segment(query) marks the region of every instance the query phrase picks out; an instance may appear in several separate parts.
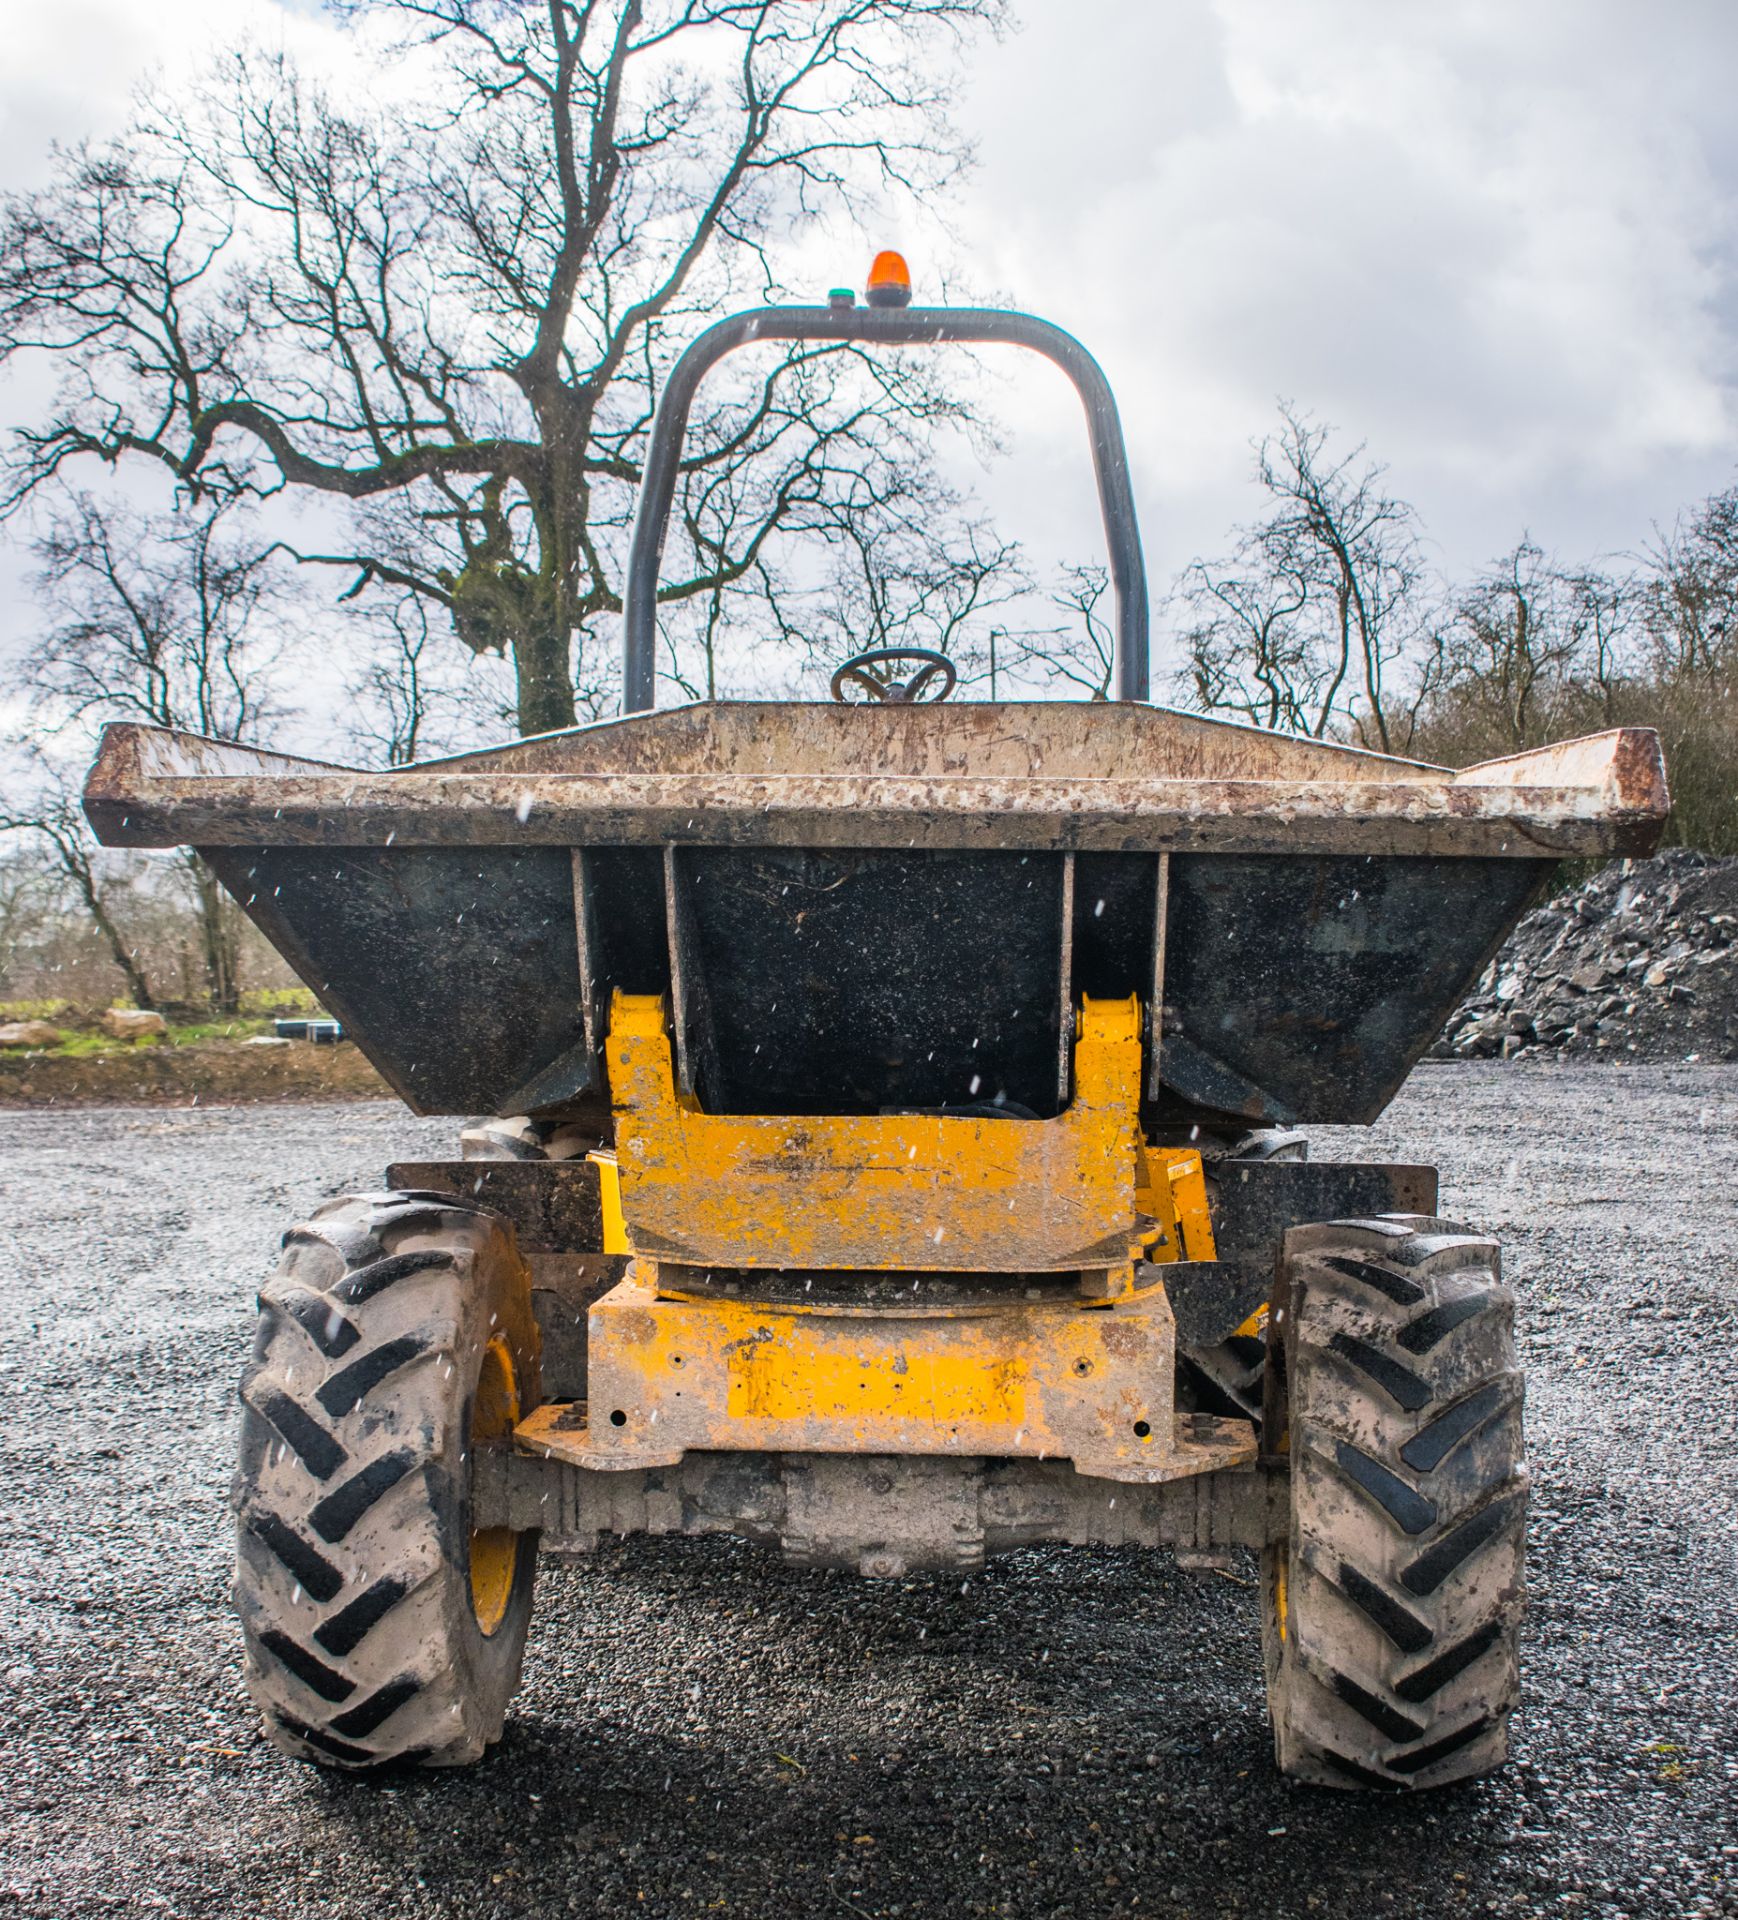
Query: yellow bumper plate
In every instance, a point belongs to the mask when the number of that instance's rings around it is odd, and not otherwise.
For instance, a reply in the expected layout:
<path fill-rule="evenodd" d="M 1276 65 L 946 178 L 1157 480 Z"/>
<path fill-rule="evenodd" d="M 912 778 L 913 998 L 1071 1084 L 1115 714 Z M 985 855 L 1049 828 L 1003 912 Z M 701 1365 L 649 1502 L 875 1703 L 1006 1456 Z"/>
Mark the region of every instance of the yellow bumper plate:
<path fill-rule="evenodd" d="M 1012 1456 L 1069 1460 L 1084 1474 L 1151 1483 L 1254 1461 L 1256 1443 L 1249 1423 L 1176 1414 L 1173 1402 L 1175 1323 L 1162 1291 L 1104 1308 L 1052 1301 L 937 1311 L 775 1306 L 731 1300 L 660 1297 L 656 1264 L 637 1258 L 620 1284 L 591 1307 L 587 1405 L 543 1407 L 515 1429 L 520 1447 L 590 1467 L 624 1469 L 673 1464 L 691 1449 Z"/>

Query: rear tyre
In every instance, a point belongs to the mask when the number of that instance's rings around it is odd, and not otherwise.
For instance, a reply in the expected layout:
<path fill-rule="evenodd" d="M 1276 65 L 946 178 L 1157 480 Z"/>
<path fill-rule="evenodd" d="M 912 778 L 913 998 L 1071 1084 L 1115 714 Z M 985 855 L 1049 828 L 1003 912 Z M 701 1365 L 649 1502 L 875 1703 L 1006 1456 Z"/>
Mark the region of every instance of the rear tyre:
<path fill-rule="evenodd" d="M 501 1437 L 539 1401 L 538 1346 L 527 1273 L 505 1223 L 436 1194 L 389 1193 L 333 1200 L 285 1236 L 282 1264 L 262 1293 L 254 1359 L 242 1381 L 243 1424 L 233 1499 L 239 1529 L 234 1598 L 245 1636 L 248 1686 L 273 1742 L 292 1756 L 355 1771 L 403 1760 L 436 1767 L 471 1763 L 500 1735 L 519 1673 L 530 1618 L 537 1535 L 472 1528 L 470 1458 L 473 1447 Z"/>
<path fill-rule="evenodd" d="M 1524 1604 L 1524 1521 L 1528 1482 L 1521 1441 L 1522 1380 L 1515 1363 L 1512 1294 L 1501 1283 L 1497 1244 L 1437 1220 L 1391 1216 L 1289 1230 L 1284 1241 L 1290 1324 L 1285 1330 L 1291 1488 L 1290 1538 L 1264 1556 L 1264 1652 L 1278 1766 L 1294 1778 L 1339 1788 L 1424 1789 L 1486 1772 L 1507 1760 L 1509 1719 L 1518 1693 L 1517 1635 Z"/>

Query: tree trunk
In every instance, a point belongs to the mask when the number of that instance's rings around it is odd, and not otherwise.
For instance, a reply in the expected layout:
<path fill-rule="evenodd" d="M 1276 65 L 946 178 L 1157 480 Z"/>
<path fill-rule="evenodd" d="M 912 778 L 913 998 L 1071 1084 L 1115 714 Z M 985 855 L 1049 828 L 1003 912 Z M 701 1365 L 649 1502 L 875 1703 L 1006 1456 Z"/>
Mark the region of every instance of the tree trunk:
<path fill-rule="evenodd" d="M 229 1017 L 240 1011 L 239 958 L 239 931 L 221 886 L 200 855 L 190 852 L 186 857 L 197 895 L 207 992 L 212 1012 Z"/>
<path fill-rule="evenodd" d="M 105 908 L 97 889 L 92 869 L 77 853 L 56 840 L 63 866 L 75 883 L 98 930 L 108 947 L 112 958 L 125 978 L 135 1006 L 142 1010 L 155 1011 L 156 1001 L 145 973 Z"/>
<path fill-rule="evenodd" d="M 523 627 L 512 644 L 517 682 L 518 727 L 522 737 L 569 728 L 577 723 L 570 660 L 570 637 L 565 625 L 541 621 Z"/>

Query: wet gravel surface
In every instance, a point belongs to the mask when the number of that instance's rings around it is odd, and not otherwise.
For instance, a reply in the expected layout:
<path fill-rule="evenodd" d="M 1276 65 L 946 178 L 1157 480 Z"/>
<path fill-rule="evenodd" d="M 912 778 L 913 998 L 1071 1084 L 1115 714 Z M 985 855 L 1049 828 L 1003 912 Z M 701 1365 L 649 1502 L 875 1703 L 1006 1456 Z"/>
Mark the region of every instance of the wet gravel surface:
<path fill-rule="evenodd" d="M 1404 1803 L 1289 1788 L 1270 1771 L 1249 1566 L 1186 1574 L 1156 1553 L 1026 1551 L 971 1579 L 880 1584 L 791 1570 L 732 1542 L 625 1543 L 585 1565 L 546 1564 L 523 1690 L 504 1743 L 478 1771 L 357 1784 L 280 1760 L 254 1733 L 227 1605 L 226 1485 L 252 1294 L 284 1223 L 408 1149 L 446 1152 L 452 1131 L 381 1106 L 4 1114 L 0 1131 L 0 1914 L 369 1915 L 1114 1916 L 1738 1915 L 1738 1226 L 1732 1174 L 1738 1067 L 1622 1068 L 1485 1062 L 1424 1067 L 1374 1134 L 1318 1135 L 1317 1152 L 1439 1159 L 1446 1210 L 1502 1234 L 1521 1302 L 1535 1476 L 1531 1619 L 1517 1765 L 1493 1779 Z"/>

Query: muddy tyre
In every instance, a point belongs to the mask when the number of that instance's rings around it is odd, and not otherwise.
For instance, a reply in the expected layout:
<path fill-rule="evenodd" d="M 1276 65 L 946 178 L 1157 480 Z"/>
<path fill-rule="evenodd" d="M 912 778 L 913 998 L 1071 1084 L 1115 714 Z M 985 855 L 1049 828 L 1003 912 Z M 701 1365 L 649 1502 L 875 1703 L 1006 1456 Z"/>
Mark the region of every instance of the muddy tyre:
<path fill-rule="evenodd" d="M 1512 1294 L 1501 1284 L 1498 1246 L 1459 1227 L 1412 1215 L 1293 1229 L 1285 1236 L 1285 1351 L 1291 1491 L 1289 1541 L 1269 1549 L 1264 1561 L 1264 1652 L 1278 1766 L 1296 1779 L 1339 1788 L 1424 1789 L 1486 1772 L 1508 1758 L 1508 1722 L 1518 1691 L 1517 1635 L 1524 1602 L 1524 1520 L 1528 1485 L 1521 1441 L 1522 1381 L 1515 1362 Z"/>
<path fill-rule="evenodd" d="M 333 1200 L 285 1236 L 282 1264 L 261 1295 L 258 1340 L 241 1388 L 244 1421 L 233 1498 L 239 1532 L 234 1598 L 245 1636 L 248 1686 L 272 1740 L 289 1755 L 359 1771 L 395 1761 L 440 1766 L 473 1763 L 500 1734 L 519 1675 L 531 1607 L 537 1537 L 471 1527 L 470 1449 L 502 1434 L 538 1400 L 537 1339 L 527 1274 L 504 1223 L 438 1195 L 390 1193 Z"/>

